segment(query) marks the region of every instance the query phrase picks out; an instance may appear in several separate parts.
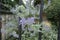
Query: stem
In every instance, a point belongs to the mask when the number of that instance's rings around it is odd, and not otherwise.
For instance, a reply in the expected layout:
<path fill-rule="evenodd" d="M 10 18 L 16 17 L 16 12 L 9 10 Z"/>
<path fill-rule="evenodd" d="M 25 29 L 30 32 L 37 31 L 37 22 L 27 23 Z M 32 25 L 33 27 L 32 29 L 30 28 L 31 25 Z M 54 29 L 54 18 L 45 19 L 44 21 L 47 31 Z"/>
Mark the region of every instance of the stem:
<path fill-rule="evenodd" d="M 40 16 L 39 14 L 40 18 L 40 24 L 42 21 L 42 16 L 44 4 L 44 0 L 39 0 L 41 1 L 40 8 Z M 40 32 L 39 31 L 39 36 L 38 40 L 41 40 L 42 33 Z M 42 30 L 40 27 L 39 30 Z"/>

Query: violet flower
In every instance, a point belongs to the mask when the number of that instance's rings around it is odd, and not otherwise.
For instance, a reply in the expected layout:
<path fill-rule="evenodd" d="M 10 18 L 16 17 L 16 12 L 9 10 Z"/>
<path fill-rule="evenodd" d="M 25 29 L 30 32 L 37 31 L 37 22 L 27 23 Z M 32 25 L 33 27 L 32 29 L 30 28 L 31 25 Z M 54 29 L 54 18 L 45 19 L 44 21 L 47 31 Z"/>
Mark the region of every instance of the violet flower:
<path fill-rule="evenodd" d="M 23 17 L 20 21 L 20 24 L 22 24 L 22 30 L 25 30 L 25 28 L 24 28 L 26 24 L 30 25 L 34 23 L 34 17 L 31 17 L 26 19 L 24 18 Z"/>
<path fill-rule="evenodd" d="M 27 20 L 27 24 L 30 25 L 34 23 L 34 17 L 29 18 Z"/>
<path fill-rule="evenodd" d="M 26 24 L 26 20 L 27 19 L 23 18 L 20 20 L 20 24 L 22 24 L 22 30 L 26 30 L 24 28 Z"/>
<path fill-rule="evenodd" d="M 20 21 L 20 23 L 24 25 L 25 23 L 26 25 L 26 19 L 24 18 L 23 17 Z"/>

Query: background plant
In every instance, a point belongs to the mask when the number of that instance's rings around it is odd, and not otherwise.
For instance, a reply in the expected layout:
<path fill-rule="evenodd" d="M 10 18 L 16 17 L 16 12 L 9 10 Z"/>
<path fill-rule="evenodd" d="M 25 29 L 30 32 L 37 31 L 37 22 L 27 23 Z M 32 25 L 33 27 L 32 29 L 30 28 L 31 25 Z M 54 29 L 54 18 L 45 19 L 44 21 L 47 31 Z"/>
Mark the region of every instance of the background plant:
<path fill-rule="evenodd" d="M 31 0 L 25 2 L 27 2 L 27 4 L 25 4 L 25 6 L 22 5 L 19 5 L 17 4 L 17 5 L 15 5 L 15 7 L 11 8 L 11 12 L 14 13 L 14 16 L 16 18 L 12 19 L 12 20 L 6 23 L 6 31 L 8 36 L 7 36 L 7 40 L 17 40 L 19 36 L 18 36 L 19 34 L 18 34 L 18 23 L 19 21 L 18 21 L 18 17 L 21 17 L 23 19 L 20 21 L 22 23 L 22 40 L 38 40 L 38 32 L 42 32 L 43 35 L 42 35 L 42 40 L 57 40 L 57 30 L 55 30 L 56 28 L 54 28 L 55 27 L 55 25 L 51 25 L 50 26 L 43 22 L 41 24 L 39 24 L 39 11 L 40 9 L 38 9 L 39 8 L 39 6 L 38 7 L 35 7 L 31 5 Z M 49 18 L 49 17 L 53 17 L 55 14 L 52 16 L 52 12 L 55 13 L 54 9 L 55 10 L 55 8 L 54 7 L 56 7 L 58 9 L 57 6 L 53 5 L 53 7 L 51 7 L 51 5 L 49 5 L 49 7 L 47 7 L 47 9 L 46 9 L 46 13 L 48 13 L 47 16 Z M 44 27 L 42 28 L 43 30 L 42 31 L 39 31 L 39 28 L 41 28 L 41 25 L 43 25 Z M 9 37 L 12 35 L 12 37 L 11 38 L 8 38 Z M 50 15 L 50 12 L 51 12 L 51 15 Z M 53 10 L 53 11 L 50 11 Z M 45 30 L 48 29 L 48 30 Z M 54 8 L 52 9 L 52 8 Z M 32 19 L 30 20 L 30 19 Z M 31 22 L 31 21 L 33 21 Z M 58 6 L 59 7 L 59 6 Z M 51 7 L 51 8 L 50 7 Z M 44 10 L 45 11 L 45 10 Z"/>

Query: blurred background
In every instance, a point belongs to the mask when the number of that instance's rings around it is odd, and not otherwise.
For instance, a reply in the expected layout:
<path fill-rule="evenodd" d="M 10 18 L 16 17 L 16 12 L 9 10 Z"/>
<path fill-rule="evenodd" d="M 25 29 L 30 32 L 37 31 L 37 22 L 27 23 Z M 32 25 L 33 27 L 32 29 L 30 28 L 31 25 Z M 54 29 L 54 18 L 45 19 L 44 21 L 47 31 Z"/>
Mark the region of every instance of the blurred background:
<path fill-rule="evenodd" d="M 60 15 L 59 17 L 60 13 L 60 0 L 0 0 L 0 40 L 60 40 Z"/>

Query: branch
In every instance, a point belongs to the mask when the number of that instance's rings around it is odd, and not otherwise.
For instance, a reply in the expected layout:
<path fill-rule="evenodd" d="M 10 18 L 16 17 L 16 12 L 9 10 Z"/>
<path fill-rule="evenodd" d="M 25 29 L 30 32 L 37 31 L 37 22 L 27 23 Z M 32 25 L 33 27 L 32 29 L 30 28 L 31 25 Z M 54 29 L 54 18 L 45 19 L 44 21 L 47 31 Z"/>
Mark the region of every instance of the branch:
<path fill-rule="evenodd" d="M 7 4 L 4 4 L 0 2 L 0 6 L 1 5 L 5 7 L 10 8 L 11 6 Z"/>
<path fill-rule="evenodd" d="M 0 10 L 0 14 L 14 14 L 12 12 L 4 10 Z"/>

